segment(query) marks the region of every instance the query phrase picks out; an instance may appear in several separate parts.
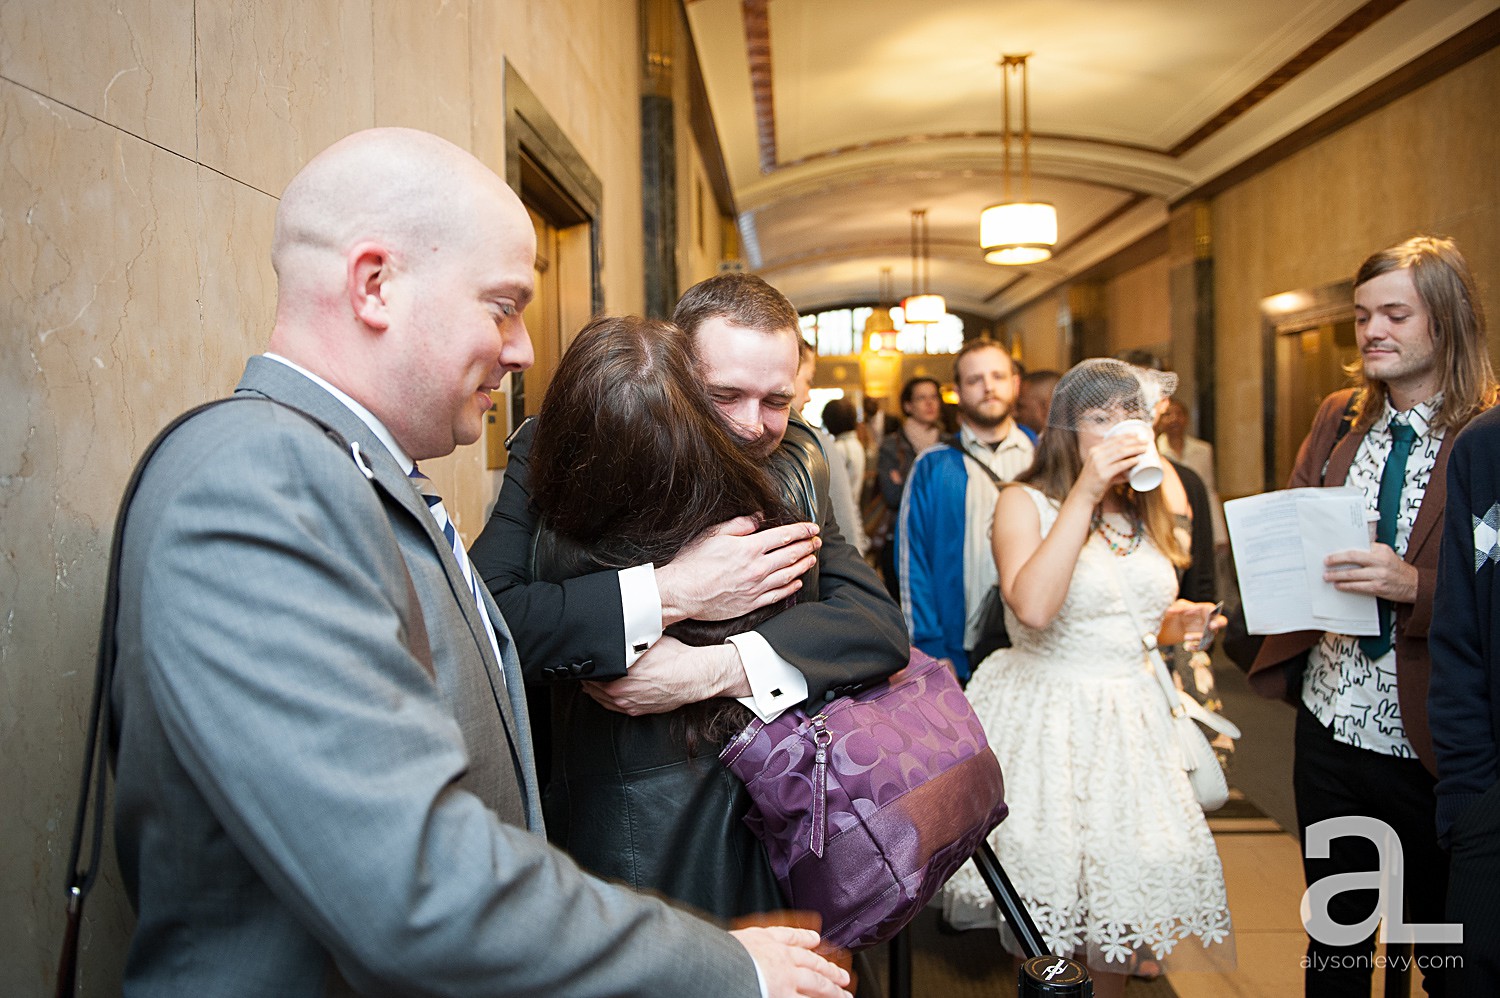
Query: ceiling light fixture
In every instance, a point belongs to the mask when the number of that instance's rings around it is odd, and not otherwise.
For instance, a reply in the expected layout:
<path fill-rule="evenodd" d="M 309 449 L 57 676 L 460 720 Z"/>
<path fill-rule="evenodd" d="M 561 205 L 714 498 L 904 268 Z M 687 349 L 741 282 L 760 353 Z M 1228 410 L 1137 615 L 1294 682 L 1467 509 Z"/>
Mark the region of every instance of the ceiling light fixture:
<path fill-rule="evenodd" d="M 897 343 L 898 334 L 891 315 L 889 304 L 891 300 L 893 284 L 890 267 L 882 267 L 881 271 L 878 302 L 865 321 L 863 331 L 868 350 L 877 352 L 898 350 Z"/>
<path fill-rule="evenodd" d="M 986 262 L 1003 265 L 1022 265 L 1042 262 L 1049 259 L 1057 239 L 1057 217 L 1055 207 L 1049 203 L 1031 201 L 1031 193 L 1028 54 L 1004 55 L 999 65 L 1002 69 L 1003 89 L 1004 202 L 984 208 L 980 217 L 980 240 Z M 1012 141 L 1014 135 L 1020 145 L 1022 201 L 1012 200 Z M 1017 134 L 1012 127 L 1011 79 L 1014 74 L 1020 77 L 1020 128 Z"/>
<path fill-rule="evenodd" d="M 912 210 L 912 294 L 902 301 L 904 322 L 908 324 L 930 324 L 939 322 L 946 313 L 946 303 L 942 296 L 929 292 L 929 243 L 926 210 Z"/>

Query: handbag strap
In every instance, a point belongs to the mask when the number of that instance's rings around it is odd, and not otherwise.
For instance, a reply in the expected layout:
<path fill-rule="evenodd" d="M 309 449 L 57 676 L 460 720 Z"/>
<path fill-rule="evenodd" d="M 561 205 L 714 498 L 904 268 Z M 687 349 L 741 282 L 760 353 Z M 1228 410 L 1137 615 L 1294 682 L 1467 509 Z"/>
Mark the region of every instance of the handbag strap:
<path fill-rule="evenodd" d="M 1108 575 L 1112 584 L 1120 598 L 1136 632 L 1144 654 L 1151 666 L 1155 678 L 1162 691 L 1170 711 L 1174 717 L 1181 716 L 1187 711 L 1178 690 L 1171 677 L 1160 651 L 1156 635 L 1143 629 L 1127 587 L 1122 582 L 1118 568 L 1110 557 Z"/>
<path fill-rule="evenodd" d="M 205 402 L 179 415 L 156 436 L 140 457 L 122 495 L 111 543 L 92 697 L 80 781 L 80 789 L 67 865 L 66 918 L 55 992 L 57 998 L 70 998 L 75 994 L 79 929 L 84 903 L 97 878 L 104 834 L 104 821 L 111 720 L 110 696 L 116 660 L 116 621 L 119 605 L 119 574 L 127 514 L 151 458 L 171 434 L 185 422 L 210 409 L 229 402 L 244 400 L 271 401 L 305 417 L 322 429 L 343 450 L 348 450 L 364 471 L 363 457 L 335 429 L 300 408 L 260 395 L 237 395 Z M 80 866 L 87 819 L 92 808 L 92 822 L 88 823 L 89 865 Z"/>
<path fill-rule="evenodd" d="M 1156 635 L 1147 632 L 1142 628 L 1127 588 L 1121 584 L 1118 569 L 1111 558 L 1109 576 L 1139 636 L 1139 640 L 1173 718 L 1186 716 L 1234 739 L 1241 738 L 1241 731 L 1232 721 L 1198 703 L 1194 698 L 1177 687 L 1161 654 Z"/>
<path fill-rule="evenodd" d="M 996 472 L 964 447 L 959 439 L 954 438 L 947 441 L 947 445 L 961 454 L 965 458 L 983 471 L 997 488 L 1005 484 L 1005 483 Z"/>

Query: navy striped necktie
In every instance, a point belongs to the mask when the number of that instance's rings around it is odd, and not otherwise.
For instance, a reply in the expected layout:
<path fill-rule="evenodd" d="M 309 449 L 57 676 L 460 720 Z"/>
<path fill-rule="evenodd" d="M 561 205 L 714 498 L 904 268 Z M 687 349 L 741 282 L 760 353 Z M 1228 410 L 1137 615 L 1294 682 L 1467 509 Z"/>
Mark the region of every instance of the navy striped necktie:
<path fill-rule="evenodd" d="M 409 476 L 418 488 L 430 512 L 436 521 L 458 564 L 482 619 L 497 662 L 502 662 L 498 641 L 483 598 L 480 581 L 476 574 L 440 496 L 434 491 L 431 480 L 414 465 Z"/>

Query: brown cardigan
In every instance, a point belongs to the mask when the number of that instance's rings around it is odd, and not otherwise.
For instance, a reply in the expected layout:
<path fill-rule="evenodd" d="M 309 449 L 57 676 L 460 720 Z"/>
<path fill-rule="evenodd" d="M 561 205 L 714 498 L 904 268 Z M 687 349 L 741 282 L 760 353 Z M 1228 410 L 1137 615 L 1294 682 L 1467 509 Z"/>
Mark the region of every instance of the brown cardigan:
<path fill-rule="evenodd" d="M 1404 560 L 1418 570 L 1417 596 L 1413 604 L 1396 604 L 1393 644 L 1396 655 L 1398 698 L 1405 731 L 1423 765 L 1436 775 L 1435 762 L 1426 708 L 1430 668 L 1427 638 L 1431 618 L 1446 495 L 1446 464 L 1457 430 L 1446 430 L 1408 541 Z M 1351 431 L 1335 443 L 1339 426 L 1355 389 L 1346 389 L 1326 397 L 1300 450 L 1287 488 L 1342 485 L 1365 433 Z M 1251 687 L 1263 697 L 1298 700 L 1300 691 L 1288 689 L 1287 666 L 1296 664 L 1321 637 L 1321 631 L 1301 631 L 1267 636 L 1248 674 Z"/>

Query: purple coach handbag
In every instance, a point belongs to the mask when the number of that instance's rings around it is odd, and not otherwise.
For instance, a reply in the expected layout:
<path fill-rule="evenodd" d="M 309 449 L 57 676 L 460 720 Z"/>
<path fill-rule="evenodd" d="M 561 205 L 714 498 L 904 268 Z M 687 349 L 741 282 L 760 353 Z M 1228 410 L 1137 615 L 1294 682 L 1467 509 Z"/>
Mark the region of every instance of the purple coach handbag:
<path fill-rule="evenodd" d="M 765 845 L 775 874 L 792 908 L 820 912 L 824 940 L 845 949 L 863 948 L 890 939 L 913 918 L 1006 815 L 1001 771 L 978 719 L 948 667 L 913 648 L 909 665 L 882 684 L 826 704 L 815 717 L 793 708 L 769 724 L 755 719 L 722 752 L 719 759 L 745 783 L 753 803 L 744 821 Z"/>

